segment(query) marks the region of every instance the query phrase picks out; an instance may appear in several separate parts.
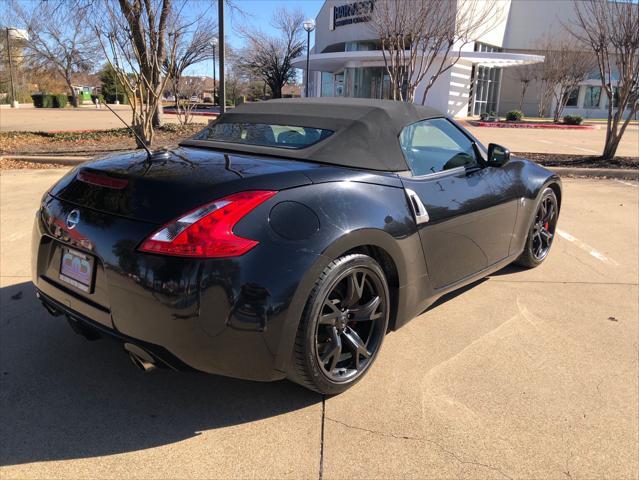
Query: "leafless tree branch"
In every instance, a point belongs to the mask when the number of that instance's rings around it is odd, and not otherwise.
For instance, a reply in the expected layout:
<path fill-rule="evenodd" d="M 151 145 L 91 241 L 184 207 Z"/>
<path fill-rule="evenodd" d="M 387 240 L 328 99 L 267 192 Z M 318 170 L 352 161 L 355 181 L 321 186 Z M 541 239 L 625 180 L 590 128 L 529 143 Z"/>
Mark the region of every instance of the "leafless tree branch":
<path fill-rule="evenodd" d="M 608 98 L 608 117 L 606 129 L 606 138 L 602 156 L 605 160 L 613 158 L 623 135 L 632 117 L 638 112 L 639 104 L 639 3 L 627 1 L 587 0 L 574 1 L 575 21 L 566 27 L 576 40 L 590 48 L 595 55 L 602 88 Z M 626 110 L 629 114 L 624 118 Z"/>
<path fill-rule="evenodd" d="M 248 73 L 264 80 L 271 90 L 273 97 L 279 99 L 282 95 L 282 87 L 295 78 L 295 71 L 292 65 L 292 60 L 303 52 L 306 43 L 302 36 L 302 24 L 304 20 L 303 13 L 299 10 L 291 11 L 283 8 L 276 11 L 272 19 L 272 25 L 279 32 L 279 36 L 271 36 L 259 30 L 244 27 L 241 32 L 248 45 L 243 51 L 242 57 L 237 63 L 239 67 Z"/>
<path fill-rule="evenodd" d="M 476 39 L 479 34 L 492 30 L 497 24 L 501 15 L 501 9 L 495 0 L 459 0 L 458 2 L 449 0 L 377 0 L 373 5 L 369 25 L 380 41 L 384 60 L 391 84 L 391 99 L 413 102 L 418 85 L 423 84 L 422 104 L 436 81 L 441 75 L 452 68 L 460 60 L 463 47 Z M 361 8 L 371 8 L 365 5 Z"/>
<path fill-rule="evenodd" d="M 77 95 L 72 86 L 73 74 L 92 71 L 94 65 L 94 61 L 98 48 L 98 44 L 88 28 L 85 18 L 87 12 L 86 7 L 79 6 L 76 10 L 71 12 L 65 7 L 69 4 L 49 4 L 48 2 L 28 3 L 11 0 L 10 9 L 19 26 L 27 31 L 28 37 L 24 40 L 26 49 L 24 58 L 26 67 L 36 72 L 53 71 L 64 80 L 72 99 L 73 106 L 77 106 Z"/>

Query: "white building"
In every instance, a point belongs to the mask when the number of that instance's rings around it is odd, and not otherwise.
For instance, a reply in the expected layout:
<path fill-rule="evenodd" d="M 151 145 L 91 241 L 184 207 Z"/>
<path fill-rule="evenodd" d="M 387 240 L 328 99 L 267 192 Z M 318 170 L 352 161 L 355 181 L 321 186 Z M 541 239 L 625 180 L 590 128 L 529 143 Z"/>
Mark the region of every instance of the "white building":
<path fill-rule="evenodd" d="M 562 22 L 570 22 L 574 17 L 573 0 L 499 0 L 499 7 L 496 12 L 495 27 L 477 37 L 475 41 L 462 47 L 458 63 L 439 77 L 426 97 L 426 104 L 455 117 L 475 116 L 484 113 L 497 112 L 502 115 L 520 104 L 520 84 L 509 71 L 511 66 L 542 62 L 544 57 L 536 54 L 535 48 L 544 36 L 564 30 Z M 338 96 L 368 98 L 389 98 L 389 81 L 379 43 L 366 15 L 366 8 L 374 8 L 375 0 L 326 0 L 316 18 L 315 41 L 310 57 L 309 96 Z M 594 78 L 584 83 L 563 113 L 577 113 L 587 117 L 603 117 L 607 115 L 604 95 L 598 89 L 598 80 Z M 531 83 L 526 95 L 523 110 L 527 116 L 537 116 L 538 87 Z M 294 67 L 306 69 L 306 56 L 294 60 Z M 418 86 L 414 101 L 421 101 L 423 88 Z"/>

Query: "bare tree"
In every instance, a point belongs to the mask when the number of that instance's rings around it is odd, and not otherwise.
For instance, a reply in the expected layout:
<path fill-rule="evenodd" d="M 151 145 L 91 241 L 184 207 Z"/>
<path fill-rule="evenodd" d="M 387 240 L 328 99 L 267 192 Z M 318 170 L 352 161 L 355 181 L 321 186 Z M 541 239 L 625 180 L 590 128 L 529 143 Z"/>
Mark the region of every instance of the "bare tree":
<path fill-rule="evenodd" d="M 553 96 L 553 91 L 555 83 L 555 63 L 551 60 L 553 57 L 553 48 L 552 41 L 545 37 L 540 43 L 539 48 L 540 52 L 544 57 L 544 62 L 536 65 L 536 79 L 539 84 L 538 111 L 538 116 L 543 118 L 548 114 Z"/>
<path fill-rule="evenodd" d="M 301 35 L 304 16 L 300 10 L 290 11 L 285 8 L 281 8 L 275 12 L 271 24 L 279 32 L 278 36 L 269 35 L 261 31 L 247 28 L 240 30 L 247 42 L 247 46 L 243 51 L 243 58 L 237 63 L 241 68 L 259 78 L 263 79 L 271 90 L 274 98 L 281 98 L 282 87 L 295 78 L 295 71 L 291 63 L 293 59 L 301 54 L 305 46 L 305 42 Z"/>
<path fill-rule="evenodd" d="M 240 64 L 242 59 L 241 55 L 241 51 L 231 48 L 227 44 L 227 58 L 226 87 L 230 100 L 235 104 L 240 96 L 246 94 L 248 83 L 247 72 L 243 70 Z"/>
<path fill-rule="evenodd" d="M 639 102 L 637 98 L 639 91 L 639 3 L 627 1 L 582 0 L 573 2 L 576 15 L 575 24 L 567 26 L 575 38 L 591 49 L 595 56 L 602 87 L 608 99 L 608 117 L 606 129 L 606 137 L 602 158 L 607 160 L 614 158 L 621 139 L 631 119 L 639 109 Z M 625 109 L 630 110 L 624 120 Z"/>
<path fill-rule="evenodd" d="M 537 80 L 538 72 L 538 68 L 536 64 L 526 64 L 511 69 L 511 73 L 516 80 L 520 82 L 520 98 L 518 108 L 519 111 L 523 111 L 523 106 L 526 93 L 531 83 L 535 82 Z"/>
<path fill-rule="evenodd" d="M 549 53 L 550 57 L 545 60 L 552 64 L 552 68 L 551 91 L 555 101 L 554 122 L 558 122 L 569 99 L 571 92 L 577 88 L 580 84 L 595 67 L 594 59 L 592 54 L 579 49 L 579 46 L 573 41 L 563 40 L 559 40 L 555 42 L 553 50 Z"/>
<path fill-rule="evenodd" d="M 458 2 L 445 0 L 377 0 L 373 5 L 362 1 L 360 6 L 370 18 L 369 26 L 380 40 L 386 68 L 390 78 L 392 99 L 413 102 L 417 87 L 424 81 L 421 101 L 423 105 L 432 86 L 441 75 L 452 68 L 459 61 L 463 47 L 476 39 L 479 34 L 492 30 L 497 24 L 501 16 L 501 8 L 495 0 L 459 0 Z"/>
<path fill-rule="evenodd" d="M 214 22 L 201 15 L 193 22 L 189 24 L 185 23 L 178 29 L 181 33 L 175 36 L 175 55 L 173 61 L 169 58 L 165 59 L 164 66 L 164 72 L 169 78 L 170 89 L 174 96 L 176 113 L 180 122 L 185 124 L 190 122 L 192 117 L 192 105 L 188 103 L 184 104 L 180 101 L 180 97 L 186 95 L 188 99 L 192 94 L 201 92 L 203 85 L 196 85 L 197 83 L 192 77 L 183 85 L 183 79 L 184 73 L 189 67 L 213 58 L 213 42 L 217 35 L 217 28 Z"/>
<path fill-rule="evenodd" d="M 172 69 L 175 62 L 178 41 L 184 33 L 184 25 L 180 24 L 178 13 L 184 5 L 185 1 L 176 7 L 173 0 L 118 0 L 117 4 L 112 0 L 103 0 L 96 5 L 102 14 L 93 25 L 106 57 L 114 69 L 120 83 L 124 86 L 128 101 L 132 108 L 133 120 L 133 127 L 146 145 L 152 144 L 154 133 L 154 120 L 161 105 L 161 98 L 169 76 L 163 74 L 165 68 Z"/>
<path fill-rule="evenodd" d="M 66 84 L 74 106 L 78 104 L 76 91 L 72 88 L 72 80 L 74 74 L 92 71 L 94 65 L 94 61 L 98 48 L 95 36 L 91 32 L 85 19 L 87 15 L 87 7 L 79 4 L 76 9 L 71 9 L 69 3 L 51 4 L 47 2 L 30 3 L 14 1 L 11 4 L 11 10 L 17 21 L 27 30 L 28 36 L 25 40 L 26 49 L 25 60 L 27 67 L 36 72 L 49 72 L 53 71 L 61 77 Z"/>
<path fill-rule="evenodd" d="M 180 75 L 179 80 L 175 78 L 169 78 L 168 86 L 175 98 L 175 110 L 177 119 L 181 125 L 186 125 L 192 122 L 194 110 L 198 103 L 188 101 L 191 97 L 201 94 L 204 88 L 205 83 L 203 77 L 185 76 Z"/>

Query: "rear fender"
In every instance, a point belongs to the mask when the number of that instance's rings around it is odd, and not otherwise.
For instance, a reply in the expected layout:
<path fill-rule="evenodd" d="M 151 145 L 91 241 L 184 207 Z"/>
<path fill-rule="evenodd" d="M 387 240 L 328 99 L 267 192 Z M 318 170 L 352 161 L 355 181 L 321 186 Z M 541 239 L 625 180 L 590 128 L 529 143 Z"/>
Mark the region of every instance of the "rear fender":
<path fill-rule="evenodd" d="M 282 372 L 290 360 L 296 334 L 309 296 L 322 271 L 335 259 L 358 247 L 371 246 L 384 250 L 392 260 L 398 273 L 399 293 L 396 326 L 401 325 L 414 316 L 424 290 L 422 283 L 427 281 L 424 257 L 416 226 L 407 202 L 404 190 L 399 188 L 354 182 L 333 182 L 323 184 L 301 187 L 292 191 L 280 193 L 282 200 L 294 199 L 312 209 L 317 215 L 321 225 L 320 230 L 313 240 L 306 243 L 307 247 L 319 256 L 301 278 L 291 302 L 277 355 L 276 366 Z"/>

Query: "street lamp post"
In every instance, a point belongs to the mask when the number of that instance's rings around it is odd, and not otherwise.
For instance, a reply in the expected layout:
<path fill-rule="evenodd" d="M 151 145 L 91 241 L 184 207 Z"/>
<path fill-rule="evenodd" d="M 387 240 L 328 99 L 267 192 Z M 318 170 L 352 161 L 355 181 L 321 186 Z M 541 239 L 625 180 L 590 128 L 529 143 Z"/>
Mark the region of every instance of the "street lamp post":
<path fill-rule="evenodd" d="M 306 72 L 305 93 L 305 97 L 309 97 L 309 90 L 310 68 L 310 34 L 315 28 L 315 21 L 312 19 L 308 19 L 303 22 L 303 27 L 305 31 L 306 29 L 307 35 L 307 39 Z"/>
<path fill-rule="evenodd" d="M 11 108 L 18 108 L 19 104 L 16 98 L 15 85 L 14 77 L 13 72 L 13 66 L 11 49 L 10 40 L 10 28 L 6 28 L 6 45 L 8 56 L 8 61 L 10 73 L 10 79 L 12 95 L 12 99 Z"/>
<path fill-rule="evenodd" d="M 224 25 L 224 0 L 218 0 L 218 46 L 219 74 L 220 81 L 218 89 L 219 107 L 220 114 L 224 114 L 226 107 L 225 75 L 225 69 L 224 65 L 225 57 L 225 48 Z"/>
<path fill-rule="evenodd" d="M 213 59 L 213 104 L 215 104 L 216 84 L 216 48 L 218 44 L 218 39 L 214 37 L 211 43 Z"/>

